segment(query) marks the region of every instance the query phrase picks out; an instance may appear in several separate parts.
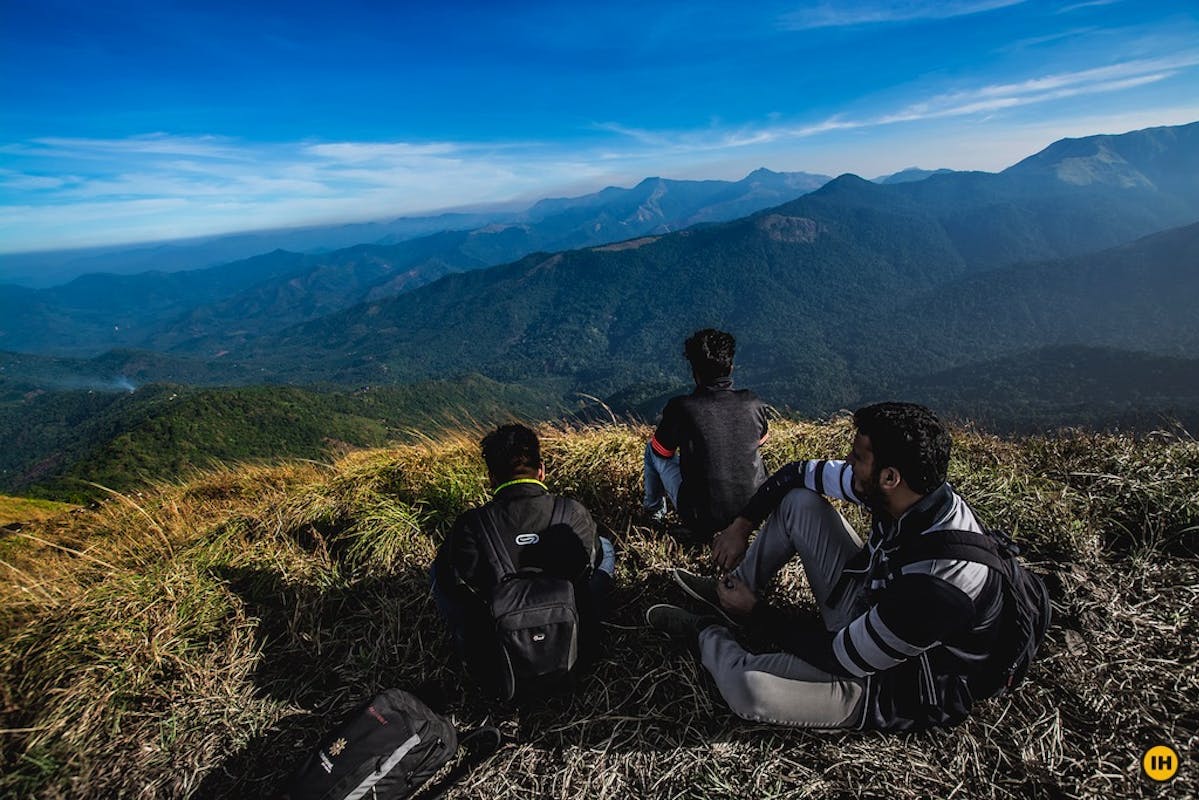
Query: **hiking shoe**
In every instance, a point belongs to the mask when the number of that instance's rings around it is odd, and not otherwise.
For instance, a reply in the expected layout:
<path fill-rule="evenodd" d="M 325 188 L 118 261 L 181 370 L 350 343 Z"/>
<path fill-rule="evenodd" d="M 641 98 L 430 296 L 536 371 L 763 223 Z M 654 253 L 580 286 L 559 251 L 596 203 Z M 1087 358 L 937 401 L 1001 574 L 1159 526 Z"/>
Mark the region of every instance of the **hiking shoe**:
<path fill-rule="evenodd" d="M 655 604 L 647 610 L 645 616 L 647 624 L 651 627 L 667 634 L 672 638 L 685 643 L 692 652 L 698 653 L 698 634 L 711 625 L 722 625 L 721 621 L 713 615 L 700 615 L 670 604 Z"/>
<path fill-rule="evenodd" d="M 697 575 L 684 569 L 675 568 L 671 572 L 672 578 L 689 596 L 705 604 L 708 608 L 704 613 L 713 613 L 721 619 L 722 623 L 729 627 L 739 628 L 740 624 L 731 617 L 722 607 L 718 596 L 716 579 Z"/>
<path fill-rule="evenodd" d="M 664 523 L 667 517 L 668 510 L 666 501 L 664 499 L 655 507 L 642 506 L 642 515 L 646 522 L 652 525 L 660 525 Z"/>

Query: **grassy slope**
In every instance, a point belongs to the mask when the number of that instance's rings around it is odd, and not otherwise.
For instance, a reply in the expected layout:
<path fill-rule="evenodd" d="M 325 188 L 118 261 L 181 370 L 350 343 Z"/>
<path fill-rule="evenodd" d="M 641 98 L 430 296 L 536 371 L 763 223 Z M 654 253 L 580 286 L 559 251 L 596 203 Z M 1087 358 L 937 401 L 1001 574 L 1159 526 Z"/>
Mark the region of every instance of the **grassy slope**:
<path fill-rule="evenodd" d="M 429 561 L 455 514 L 487 496 L 473 436 L 460 435 L 389 449 L 351 453 L 329 466 L 306 463 L 222 468 L 0 538 L 0 697 L 3 701 L 0 795 L 17 797 L 248 797 L 265 795 L 328 725 L 362 698 L 386 686 L 454 685 L 456 678 L 426 587 Z M 1104 797 L 1157 794 L 1137 775 L 1140 752 L 1164 740 L 1185 754 L 1199 745 L 1195 533 L 1199 518 L 1199 444 L 1074 433 L 1012 442 L 959 430 L 951 479 L 987 520 L 1013 529 L 1050 581 L 1059 613 L 1044 656 L 1016 697 L 985 702 L 959 729 L 908 735 L 801 732 L 743 723 L 714 698 L 703 671 L 640 621 L 644 608 L 660 599 L 681 600 L 664 575 L 671 565 L 700 566 L 704 558 L 634 524 L 645 428 L 614 426 L 544 433 L 551 487 L 585 501 L 618 545 L 618 588 L 606 657 L 575 695 L 538 710 L 513 709 L 452 689 L 449 710 L 460 726 L 498 720 L 508 745 L 469 777 L 453 797 L 791 797 L 891 796 Z M 771 467 L 802 454 L 840 454 L 849 438 L 848 423 L 778 423 L 767 454 Z M 1178 797 L 1199 791 L 1199 773 L 1185 767 L 1169 790 Z M 780 581 L 783 591 L 798 592 L 803 579 L 792 569 Z"/>
<path fill-rule="evenodd" d="M 45 520 L 69 510 L 75 506 L 67 504 L 44 500 L 0 495 L 0 525 L 7 525 L 13 523 L 21 523 Z"/>

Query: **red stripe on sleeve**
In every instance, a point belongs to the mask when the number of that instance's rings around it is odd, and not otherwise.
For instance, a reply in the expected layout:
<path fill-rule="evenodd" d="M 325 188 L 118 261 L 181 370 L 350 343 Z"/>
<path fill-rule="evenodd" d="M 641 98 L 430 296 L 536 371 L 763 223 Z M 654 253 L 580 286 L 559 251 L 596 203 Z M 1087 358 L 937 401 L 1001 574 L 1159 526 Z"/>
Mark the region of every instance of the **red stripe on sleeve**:
<path fill-rule="evenodd" d="M 651 439 L 651 446 L 656 454 L 664 458 L 672 458 L 676 450 L 666 448 L 655 437 Z"/>

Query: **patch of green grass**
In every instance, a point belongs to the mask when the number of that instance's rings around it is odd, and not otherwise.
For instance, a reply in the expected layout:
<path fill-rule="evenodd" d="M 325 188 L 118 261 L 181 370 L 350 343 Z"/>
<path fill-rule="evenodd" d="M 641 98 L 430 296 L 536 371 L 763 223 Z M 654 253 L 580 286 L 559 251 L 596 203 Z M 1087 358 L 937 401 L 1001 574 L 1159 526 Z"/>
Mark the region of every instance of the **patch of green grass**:
<path fill-rule="evenodd" d="M 0 525 L 39 521 L 67 512 L 76 507 L 70 504 L 38 499 L 15 497 L 0 495 Z"/>

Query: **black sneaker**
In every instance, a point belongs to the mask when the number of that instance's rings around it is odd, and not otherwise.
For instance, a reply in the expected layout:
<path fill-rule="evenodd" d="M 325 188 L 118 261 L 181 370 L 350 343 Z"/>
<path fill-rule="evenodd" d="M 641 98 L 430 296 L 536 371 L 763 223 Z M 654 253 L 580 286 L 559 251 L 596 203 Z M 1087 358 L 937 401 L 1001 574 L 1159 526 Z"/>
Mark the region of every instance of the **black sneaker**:
<path fill-rule="evenodd" d="M 641 517 L 645 524 L 651 527 L 660 527 L 666 525 L 668 510 L 666 502 L 664 498 L 657 506 L 648 507 L 643 504 L 641 508 Z"/>
<path fill-rule="evenodd" d="M 672 638 L 686 643 L 690 650 L 697 651 L 699 633 L 710 626 L 723 624 L 716 616 L 696 614 L 674 605 L 666 604 L 655 604 L 646 611 L 645 617 L 648 625 L 667 634 Z"/>
<path fill-rule="evenodd" d="M 689 596 L 703 603 L 722 620 L 727 627 L 739 628 L 740 624 L 731 617 L 721 606 L 717 590 L 717 579 L 704 577 L 683 569 L 676 568 L 671 571 L 672 578 Z"/>

